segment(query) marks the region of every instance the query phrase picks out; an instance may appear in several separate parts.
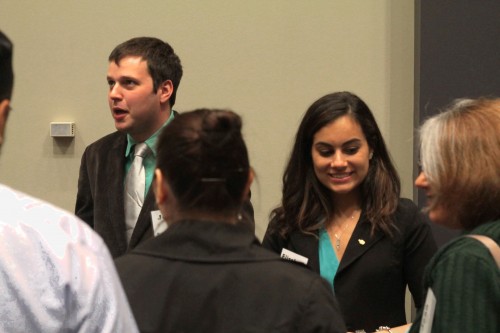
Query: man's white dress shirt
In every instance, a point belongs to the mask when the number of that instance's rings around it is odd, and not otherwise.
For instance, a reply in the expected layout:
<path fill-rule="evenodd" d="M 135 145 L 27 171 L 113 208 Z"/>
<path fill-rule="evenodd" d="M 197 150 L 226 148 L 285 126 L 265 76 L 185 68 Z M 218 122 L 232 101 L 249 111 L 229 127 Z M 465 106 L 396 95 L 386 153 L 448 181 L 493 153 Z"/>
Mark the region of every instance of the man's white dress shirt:
<path fill-rule="evenodd" d="M 138 332 L 137 328 L 110 255 L 102 239 L 90 228 L 73 215 L 54 206 L 0 184 L 0 332 L 125 332 Z"/>

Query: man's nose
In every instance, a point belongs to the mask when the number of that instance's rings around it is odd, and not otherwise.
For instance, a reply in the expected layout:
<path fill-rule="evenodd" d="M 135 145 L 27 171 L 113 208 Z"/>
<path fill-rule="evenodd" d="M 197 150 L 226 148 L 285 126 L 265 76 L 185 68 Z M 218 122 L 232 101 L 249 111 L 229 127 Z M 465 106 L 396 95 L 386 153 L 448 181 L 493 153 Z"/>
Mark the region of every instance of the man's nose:
<path fill-rule="evenodd" d="M 114 84 L 114 85 L 110 87 L 109 92 L 109 98 L 114 100 L 117 99 L 121 99 L 122 97 L 121 89 L 118 84 Z"/>

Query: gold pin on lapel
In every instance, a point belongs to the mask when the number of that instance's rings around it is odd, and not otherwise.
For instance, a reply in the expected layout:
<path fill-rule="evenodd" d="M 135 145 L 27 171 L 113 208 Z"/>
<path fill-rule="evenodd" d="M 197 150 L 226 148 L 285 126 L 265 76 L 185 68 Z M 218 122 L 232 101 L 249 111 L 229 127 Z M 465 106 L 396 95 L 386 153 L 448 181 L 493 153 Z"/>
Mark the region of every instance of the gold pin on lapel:
<path fill-rule="evenodd" d="M 361 245 L 365 245 L 365 240 L 361 239 L 358 239 L 359 244 Z"/>

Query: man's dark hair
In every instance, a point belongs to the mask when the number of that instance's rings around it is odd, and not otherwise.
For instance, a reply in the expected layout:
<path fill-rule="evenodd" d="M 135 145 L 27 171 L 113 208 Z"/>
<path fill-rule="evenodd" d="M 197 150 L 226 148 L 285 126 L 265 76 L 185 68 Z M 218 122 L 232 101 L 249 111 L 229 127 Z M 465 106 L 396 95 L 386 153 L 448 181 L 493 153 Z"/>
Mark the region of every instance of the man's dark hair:
<path fill-rule="evenodd" d="M 175 104 L 176 94 L 183 72 L 181 62 L 179 58 L 174 52 L 173 48 L 167 43 L 159 39 L 151 37 L 136 37 L 118 45 L 111 53 L 108 60 L 114 62 L 118 65 L 123 58 L 130 56 L 138 56 L 147 62 L 148 71 L 152 78 L 153 82 L 153 91 L 155 92 L 162 83 L 168 80 L 172 82 L 174 90 L 169 100 L 170 108 Z"/>
<path fill-rule="evenodd" d="M 12 64 L 12 60 L 13 44 L 5 34 L 0 30 L 0 101 L 7 99 L 11 99 L 14 78 Z"/>

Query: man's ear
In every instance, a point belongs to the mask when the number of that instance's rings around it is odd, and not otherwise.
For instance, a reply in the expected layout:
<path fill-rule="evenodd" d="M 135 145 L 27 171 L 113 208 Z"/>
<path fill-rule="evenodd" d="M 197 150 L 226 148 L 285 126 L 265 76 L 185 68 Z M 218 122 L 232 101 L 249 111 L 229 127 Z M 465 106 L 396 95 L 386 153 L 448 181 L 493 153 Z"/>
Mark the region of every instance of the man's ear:
<path fill-rule="evenodd" d="M 174 87 L 172 81 L 170 80 L 166 80 L 158 87 L 158 91 L 160 98 L 160 102 L 163 103 L 167 102 L 170 98 L 174 91 Z"/>
<path fill-rule="evenodd" d="M 155 195 L 157 205 L 159 206 L 164 205 L 166 201 L 169 194 L 168 191 L 167 186 L 165 182 L 165 179 L 160 169 L 156 168 L 155 171 L 155 176 L 153 184 L 153 191 Z"/>
<path fill-rule="evenodd" d="M 10 109 L 10 99 L 3 99 L 0 103 L 0 145 L 3 143 L 4 139 L 5 128 L 7 121 Z"/>

